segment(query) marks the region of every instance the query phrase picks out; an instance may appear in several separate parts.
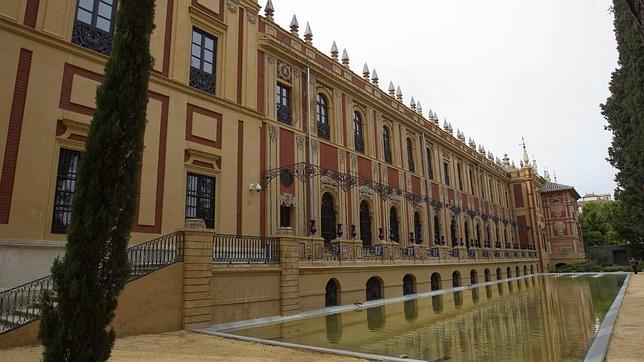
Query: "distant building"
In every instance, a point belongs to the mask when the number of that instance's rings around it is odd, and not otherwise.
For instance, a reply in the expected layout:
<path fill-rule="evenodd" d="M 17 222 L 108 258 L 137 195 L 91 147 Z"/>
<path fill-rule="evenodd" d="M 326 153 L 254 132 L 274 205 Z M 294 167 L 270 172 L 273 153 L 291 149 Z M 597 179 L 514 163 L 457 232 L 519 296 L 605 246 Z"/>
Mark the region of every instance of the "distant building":
<path fill-rule="evenodd" d="M 610 193 L 600 194 L 589 193 L 582 196 L 578 202 L 577 201 L 579 213 L 581 213 L 585 205 L 590 202 L 596 202 L 613 201 L 612 195 Z"/>

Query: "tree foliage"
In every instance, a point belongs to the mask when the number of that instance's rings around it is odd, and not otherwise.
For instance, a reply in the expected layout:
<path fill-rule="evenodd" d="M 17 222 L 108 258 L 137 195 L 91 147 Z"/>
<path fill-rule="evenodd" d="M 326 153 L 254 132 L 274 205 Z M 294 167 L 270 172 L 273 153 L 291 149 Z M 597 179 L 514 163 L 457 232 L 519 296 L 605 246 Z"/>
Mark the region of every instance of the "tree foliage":
<path fill-rule="evenodd" d="M 154 0 L 121 0 L 119 5 L 112 51 L 107 63 L 102 84 L 97 88 L 95 113 L 91 123 L 79 168 L 75 194 L 72 206 L 72 216 L 64 258 L 55 261 L 52 270 L 54 284 L 53 295 L 45 295 L 39 336 L 44 345 L 44 361 L 103 361 L 108 360 L 116 334 L 109 326 L 116 308 L 118 295 L 123 288 L 128 274 L 127 245 L 132 225 L 138 189 L 148 98 L 148 83 L 152 60 L 149 50 L 150 35 L 153 28 Z"/>
<path fill-rule="evenodd" d="M 596 202 L 590 202 L 585 205 L 582 212 L 579 217 L 583 234 L 584 243 L 587 245 L 600 245 L 621 244 L 622 242 L 613 224 L 614 220 L 614 215 L 620 206 L 618 202 L 604 202 L 598 201 Z"/>
<path fill-rule="evenodd" d="M 608 160 L 618 171 L 615 178 L 617 185 L 615 197 L 623 203 L 623 229 L 632 233 L 627 237 L 635 251 L 641 254 L 644 250 L 644 42 L 640 34 L 640 25 L 635 13 L 627 0 L 613 0 L 614 25 L 619 55 L 618 68 L 613 72 L 610 84 L 611 95 L 602 106 L 602 113 L 608 122 L 607 129 L 612 131 L 613 137 Z"/>

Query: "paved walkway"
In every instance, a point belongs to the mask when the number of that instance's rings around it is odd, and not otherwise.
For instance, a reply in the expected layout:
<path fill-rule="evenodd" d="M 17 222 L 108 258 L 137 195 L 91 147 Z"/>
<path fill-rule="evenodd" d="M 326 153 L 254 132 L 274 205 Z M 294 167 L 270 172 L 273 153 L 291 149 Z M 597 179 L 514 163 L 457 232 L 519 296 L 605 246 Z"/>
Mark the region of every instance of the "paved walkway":
<path fill-rule="evenodd" d="M 644 315 L 644 273 L 641 272 L 637 275 L 632 274 L 629 285 L 617 318 L 611 339 L 606 360 L 609 361 L 644 361 L 644 318 L 641 317 Z"/>

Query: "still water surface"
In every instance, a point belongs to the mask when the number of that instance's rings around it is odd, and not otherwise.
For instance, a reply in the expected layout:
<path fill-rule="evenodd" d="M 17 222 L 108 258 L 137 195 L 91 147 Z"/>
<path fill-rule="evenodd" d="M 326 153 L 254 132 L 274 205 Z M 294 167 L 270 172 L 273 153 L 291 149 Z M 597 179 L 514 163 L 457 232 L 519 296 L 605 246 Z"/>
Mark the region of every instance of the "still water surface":
<path fill-rule="evenodd" d="M 623 274 L 604 274 L 600 275 L 533 276 L 472 289 L 358 310 L 233 331 L 233 334 L 306 345 L 391 356 L 405 355 L 411 358 L 433 361 L 567 361 L 582 360 L 604 316 L 611 305 L 625 278 Z"/>

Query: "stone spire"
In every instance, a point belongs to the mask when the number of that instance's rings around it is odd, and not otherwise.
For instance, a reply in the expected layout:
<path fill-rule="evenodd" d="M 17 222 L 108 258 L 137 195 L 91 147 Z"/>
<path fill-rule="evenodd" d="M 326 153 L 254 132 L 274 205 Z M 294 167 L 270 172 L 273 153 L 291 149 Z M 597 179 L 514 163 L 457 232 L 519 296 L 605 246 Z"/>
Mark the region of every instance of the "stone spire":
<path fill-rule="evenodd" d="M 523 136 L 522 138 L 522 143 L 520 144 L 523 148 L 523 160 L 522 158 L 523 163 L 526 167 L 530 165 L 530 162 L 528 154 L 526 149 L 526 145 Z"/>
<path fill-rule="evenodd" d="M 547 168 L 547 166 L 544 171 L 544 172 L 543 176 L 546 181 L 550 182 L 551 180 L 549 172 Z"/>
<path fill-rule="evenodd" d="M 423 115 L 421 102 L 419 101 L 417 101 L 417 107 L 416 105 L 417 113 L 420 114 L 422 116 Z"/>
<path fill-rule="evenodd" d="M 294 14 L 291 21 L 290 26 L 291 34 L 296 35 L 294 36 L 299 36 L 298 31 L 299 29 L 299 25 L 295 14 Z"/>
<path fill-rule="evenodd" d="M 344 48 L 343 51 L 341 60 L 343 65 L 346 67 L 349 67 L 349 59 L 350 61 L 346 48 Z"/>
<path fill-rule="evenodd" d="M 388 88 L 388 92 L 390 96 L 395 97 L 395 93 L 396 91 L 394 85 L 392 81 L 391 80 Z"/>
<path fill-rule="evenodd" d="M 313 36 L 310 26 L 308 21 L 307 20 L 304 36 L 305 41 L 309 44 L 312 44 Z"/>
<path fill-rule="evenodd" d="M 510 160 L 507 153 L 505 153 L 503 158 L 502 161 L 502 165 L 506 171 L 508 171 L 512 169 L 511 165 L 510 164 Z"/>
<path fill-rule="evenodd" d="M 415 111 L 416 109 L 416 103 L 413 97 L 411 97 L 410 106 L 411 109 Z"/>
<path fill-rule="evenodd" d="M 370 72 L 368 66 L 368 65 L 365 61 L 363 68 L 362 75 L 363 73 L 363 78 L 368 81 L 369 81 L 370 76 Z"/>
<path fill-rule="evenodd" d="M 335 41 L 334 40 L 332 45 L 331 52 L 331 57 L 336 61 L 338 61 L 338 54 L 339 54 L 337 46 Z"/>
<path fill-rule="evenodd" d="M 378 85 L 378 81 L 379 81 L 378 75 L 376 69 L 374 68 L 372 72 L 372 82 L 374 85 Z"/>
<path fill-rule="evenodd" d="M 538 174 L 539 173 L 537 164 L 537 160 L 535 158 L 533 154 L 532 166 L 531 166 L 535 172 L 536 173 Z"/>
<path fill-rule="evenodd" d="M 401 102 L 402 102 L 403 96 L 400 86 L 398 86 L 396 90 L 396 99 Z"/>
<path fill-rule="evenodd" d="M 271 0 L 268 0 L 264 9 L 265 16 L 267 19 L 272 21 L 273 19 L 274 11 L 274 7 Z"/>

